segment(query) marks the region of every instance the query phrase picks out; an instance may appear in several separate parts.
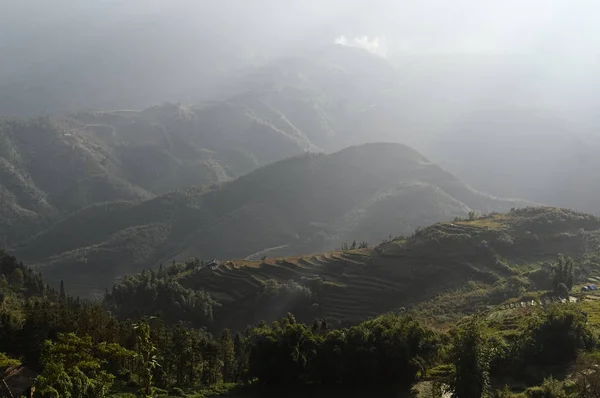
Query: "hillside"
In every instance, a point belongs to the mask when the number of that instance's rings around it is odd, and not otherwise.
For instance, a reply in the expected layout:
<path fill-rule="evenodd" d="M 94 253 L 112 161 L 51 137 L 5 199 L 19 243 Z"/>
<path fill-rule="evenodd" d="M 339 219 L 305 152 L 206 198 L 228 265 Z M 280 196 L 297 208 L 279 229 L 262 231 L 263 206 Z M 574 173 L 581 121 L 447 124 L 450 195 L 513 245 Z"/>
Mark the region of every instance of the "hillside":
<path fill-rule="evenodd" d="M 352 323 L 387 312 L 405 308 L 430 323 L 443 324 L 508 301 L 547 290 L 551 283 L 550 264 L 555 262 L 559 254 L 575 258 L 578 264 L 575 284 L 579 285 L 598 274 L 598 249 L 600 242 L 600 219 L 581 213 L 553 208 L 526 208 L 502 214 L 497 213 L 473 219 L 434 224 L 409 236 L 396 238 L 371 248 L 353 248 L 311 255 L 266 258 L 261 261 L 226 260 L 217 266 L 206 266 L 194 261 L 179 265 L 167 271 L 182 287 L 211 294 L 215 327 L 241 328 L 262 320 L 276 320 L 291 310 L 299 319 L 309 322 L 316 318 L 326 319 L 331 324 Z M 148 309 L 136 307 L 136 311 L 156 311 L 163 307 L 162 300 L 153 302 L 143 298 L 143 287 L 150 288 L 150 275 L 146 274 L 117 286 L 109 299 L 126 311 L 129 302 L 147 302 Z M 169 312 L 162 312 L 164 319 L 170 319 Z"/>
<path fill-rule="evenodd" d="M 81 112 L 65 117 L 41 118 L 24 120 L 0 119 L 0 224 L 4 227 L 0 236 L 0 244 L 10 245 L 43 230 L 67 215 L 94 204 L 116 201 L 140 202 L 170 191 L 188 187 L 209 185 L 229 180 L 263 165 L 288 157 L 317 149 L 302 132 L 288 122 L 283 115 L 258 101 L 246 105 L 241 100 L 193 108 L 171 105 L 165 105 L 141 111 Z"/>
<path fill-rule="evenodd" d="M 444 329 L 432 327 L 423 315 L 389 313 L 358 321 L 346 327 L 331 322 L 331 317 L 306 323 L 289 313 L 270 323 L 262 322 L 235 330 L 221 329 L 212 321 L 222 307 L 206 293 L 187 288 L 178 283 L 196 272 L 201 263 L 178 264 L 152 272 L 144 272 L 114 287 L 104 303 L 72 298 L 62 284 L 59 291 L 48 289 L 40 275 L 0 250 L 0 316 L 3 322 L 0 343 L 0 361 L 4 390 L 8 395 L 22 396 L 32 387 L 42 396 L 74 396 L 83 394 L 100 398 L 118 398 L 139 396 L 182 397 L 262 396 L 277 391 L 279 396 L 361 396 L 377 391 L 377 396 L 394 397 L 409 395 L 409 389 L 418 397 L 429 397 L 443 386 L 452 391 L 465 391 L 483 375 L 491 381 L 483 387 L 506 397 L 538 396 L 541 391 L 559 392 L 549 396 L 568 397 L 567 392 L 579 391 L 582 383 L 594 379 L 598 365 L 598 337 L 596 331 L 599 296 L 591 295 L 582 303 L 530 304 L 496 306 L 474 317 L 462 317 Z M 508 218 L 529 218 L 535 223 L 549 220 L 570 222 L 572 228 L 577 226 L 577 214 L 548 209 L 529 209 L 470 221 L 479 226 L 485 224 L 491 227 Z M 283 291 L 277 283 L 269 282 L 257 302 L 244 304 L 291 304 L 289 292 L 306 296 L 311 291 L 297 284 L 288 283 Z M 484 369 L 456 365 L 472 362 L 474 346 L 476 350 L 489 349 L 491 354 L 482 360 Z M 154 306 L 165 310 L 153 312 L 161 317 L 141 318 Z M 579 225 L 591 226 L 589 217 L 579 215 Z M 267 316 L 279 308 L 266 307 Z M 136 352 L 151 353 L 142 357 Z"/>
<path fill-rule="evenodd" d="M 44 232 L 15 247 L 14 251 L 29 264 L 42 267 L 47 278 L 54 283 L 64 278 L 79 293 L 89 293 L 90 289 L 104 289 L 118 277 L 176 259 L 199 258 L 243 258 L 273 248 L 286 255 L 334 249 L 343 243 L 358 239 L 376 243 L 392 234 L 408 234 L 419 226 L 465 216 L 471 211 L 479 212 L 502 211 L 521 206 L 524 202 L 497 199 L 475 191 L 410 148 L 397 144 L 365 144 L 328 155 L 309 154 L 274 163 L 218 187 L 177 191 L 134 205 L 125 203 L 99 204 L 72 214 Z"/>
<path fill-rule="evenodd" d="M 63 112 L 62 116 L 4 124 L 0 137 L 0 181 L 19 181 L 1 185 L 2 218 L 12 227 L 0 243 L 12 244 L 43 229 L 72 211 L 107 200 L 140 200 L 177 189 L 223 182 L 270 163 L 308 151 L 332 152 L 353 145 L 376 141 L 397 142 L 411 146 L 476 189 L 501 197 L 513 197 L 598 214 L 599 210 L 595 157 L 599 146 L 593 125 L 566 111 L 567 104 L 547 103 L 536 98 L 535 89 L 523 98 L 512 96 L 532 66 L 529 59 L 437 56 L 420 58 L 408 56 L 397 63 L 356 48 L 329 45 L 250 65 L 242 63 L 237 71 L 214 83 L 214 90 L 181 97 L 185 105 L 166 104 L 141 110 Z M 46 148 L 35 140 L 24 142 L 18 137 L 32 133 L 49 138 L 56 164 L 42 180 L 28 158 L 47 164 Z M 66 104 L 64 109 L 79 110 L 86 106 L 101 109 L 119 109 L 124 103 L 114 100 L 114 107 L 93 103 L 97 90 L 86 101 Z M 81 175 L 59 169 L 76 165 Z M 501 91 L 492 82 L 508 80 Z M 133 101 L 127 109 L 147 104 Z M 70 151 L 71 161 L 59 155 Z M 23 124 L 29 125 L 30 133 L 23 133 Z M 44 197 L 49 203 L 31 203 Z M 152 103 L 171 98 L 166 94 Z M 51 187 L 44 186 L 46 180 L 52 181 Z"/>
<path fill-rule="evenodd" d="M 139 202 L 170 191 L 195 186 L 205 186 L 230 180 L 264 165 L 307 152 L 340 150 L 350 143 L 363 142 L 364 134 L 388 128 L 374 122 L 380 112 L 371 106 L 391 84 L 393 69 L 384 60 L 362 51 L 330 46 L 306 55 L 276 60 L 260 67 L 245 68 L 219 88 L 218 99 L 187 106 L 166 103 L 143 110 L 81 111 L 28 119 L 0 119 L 0 225 L 5 227 L 0 234 L 0 245 L 10 246 L 43 230 L 72 213 L 94 204 L 116 201 Z"/>

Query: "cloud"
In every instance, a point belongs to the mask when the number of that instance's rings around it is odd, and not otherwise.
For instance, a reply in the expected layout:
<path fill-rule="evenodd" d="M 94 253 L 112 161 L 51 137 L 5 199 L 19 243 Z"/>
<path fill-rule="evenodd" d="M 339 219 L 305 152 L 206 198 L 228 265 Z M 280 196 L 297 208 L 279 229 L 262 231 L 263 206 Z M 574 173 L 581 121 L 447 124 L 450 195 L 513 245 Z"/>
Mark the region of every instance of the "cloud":
<path fill-rule="evenodd" d="M 333 40 L 335 44 L 352 47 L 361 48 L 373 53 L 377 54 L 383 57 L 386 57 L 388 52 L 389 47 L 389 43 L 385 37 L 373 36 L 375 37 L 364 36 L 356 37 L 350 40 L 346 36 L 342 35 Z"/>

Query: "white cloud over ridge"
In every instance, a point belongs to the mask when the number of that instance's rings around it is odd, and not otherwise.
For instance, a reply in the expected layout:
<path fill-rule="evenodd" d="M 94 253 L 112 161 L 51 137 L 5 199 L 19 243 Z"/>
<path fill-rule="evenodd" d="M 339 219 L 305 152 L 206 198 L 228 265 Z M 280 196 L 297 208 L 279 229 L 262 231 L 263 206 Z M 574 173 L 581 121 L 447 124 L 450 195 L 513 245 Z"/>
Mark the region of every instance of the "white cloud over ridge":
<path fill-rule="evenodd" d="M 356 37 L 352 39 L 348 39 L 346 36 L 342 35 L 333 40 L 335 44 L 351 47 L 361 48 L 373 53 L 377 54 L 383 57 L 387 57 L 389 48 L 389 44 L 386 37 L 382 37 L 376 36 L 373 37 L 365 36 Z"/>

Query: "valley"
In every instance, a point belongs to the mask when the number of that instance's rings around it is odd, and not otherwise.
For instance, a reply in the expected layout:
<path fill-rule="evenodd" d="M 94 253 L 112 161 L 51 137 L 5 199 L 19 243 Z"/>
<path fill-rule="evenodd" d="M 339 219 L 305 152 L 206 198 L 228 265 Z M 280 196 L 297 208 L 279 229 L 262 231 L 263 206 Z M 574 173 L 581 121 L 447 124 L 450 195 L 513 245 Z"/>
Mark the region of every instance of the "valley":
<path fill-rule="evenodd" d="M 55 398 L 383 397 L 396 398 L 595 398 L 600 396 L 600 148 L 597 9 L 535 0 L 529 5 L 466 1 L 449 3 L 346 0 L 255 0 L 251 2 L 142 0 L 54 3 L 23 0 L 3 3 L 0 15 L 0 292 L 0 397 Z"/>

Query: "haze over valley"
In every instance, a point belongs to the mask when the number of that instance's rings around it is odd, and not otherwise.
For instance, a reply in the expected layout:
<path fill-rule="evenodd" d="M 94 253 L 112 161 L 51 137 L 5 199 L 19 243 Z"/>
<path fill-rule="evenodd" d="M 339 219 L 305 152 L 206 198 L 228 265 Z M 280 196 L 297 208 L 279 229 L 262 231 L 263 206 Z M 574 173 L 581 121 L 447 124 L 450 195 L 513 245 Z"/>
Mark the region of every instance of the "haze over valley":
<path fill-rule="evenodd" d="M 527 397 L 595 397 L 598 389 L 600 305 L 600 119 L 596 108 L 600 100 L 600 8 L 559 0 L 506 1 L 262 0 L 130 0 L 68 1 L 0 0 L 0 368 L 3 388 L 16 398 L 34 386 L 38 397 L 163 397 L 252 396 L 266 391 L 334 394 L 352 392 L 386 396 Z"/>

